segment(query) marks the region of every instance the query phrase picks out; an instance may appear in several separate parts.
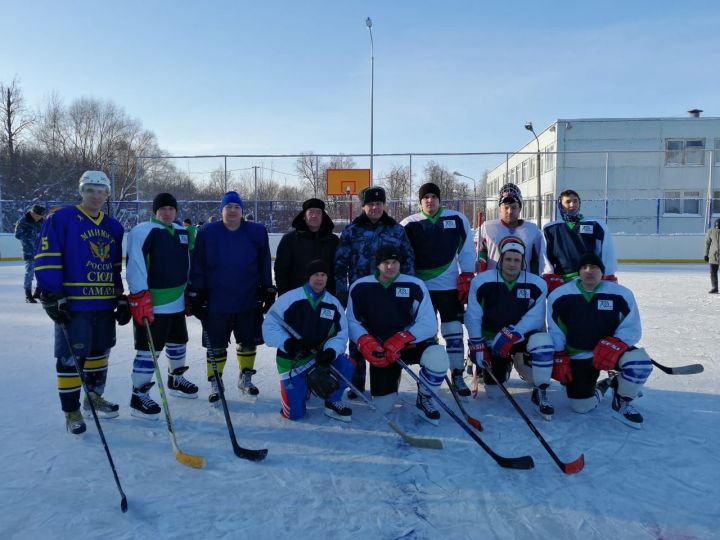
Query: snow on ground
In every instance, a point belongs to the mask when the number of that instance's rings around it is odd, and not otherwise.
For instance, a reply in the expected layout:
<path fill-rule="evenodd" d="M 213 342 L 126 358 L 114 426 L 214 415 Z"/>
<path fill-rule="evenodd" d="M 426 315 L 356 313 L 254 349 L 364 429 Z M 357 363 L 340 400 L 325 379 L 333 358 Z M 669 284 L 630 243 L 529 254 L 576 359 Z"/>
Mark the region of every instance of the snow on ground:
<path fill-rule="evenodd" d="M 200 400 L 169 399 L 179 445 L 187 453 L 204 455 L 208 467 L 195 471 L 175 461 L 163 418 L 153 424 L 129 416 L 130 376 L 133 353 L 130 327 L 119 328 L 117 346 L 113 349 L 106 397 L 121 404 L 121 417 L 101 422 L 130 506 L 126 515 L 119 511 L 120 500 L 94 423 L 82 438 L 66 434 L 55 386 L 51 323 L 40 306 L 23 303 L 21 265 L 0 265 L 0 313 L 2 373 L 0 380 L 0 539 L 122 538 L 393 539 L 531 538 L 698 539 L 719 538 L 720 500 L 720 375 L 718 347 L 720 297 L 709 295 L 706 265 L 623 265 L 618 273 L 621 282 L 635 291 L 645 328 L 642 343 L 656 360 L 667 365 L 701 362 L 706 367 L 702 375 L 670 376 L 655 369 L 638 404 L 646 419 L 644 428 L 636 432 L 611 418 L 609 399 L 586 417 L 571 413 L 561 387 L 554 382 L 550 396 L 558 412 L 550 424 L 530 413 L 530 392 L 514 373 L 509 388 L 561 459 L 569 461 L 584 453 L 587 467 L 577 475 L 567 476 L 560 471 L 504 397 L 489 400 L 483 392 L 465 407 L 486 426 L 481 436 L 496 452 L 507 456 L 532 455 L 536 467 L 530 471 L 501 469 L 446 413 L 437 429 L 415 415 L 413 382 L 404 374 L 400 405 L 393 414 L 403 429 L 415 435 L 441 437 L 444 450 L 410 448 L 364 404 L 354 404 L 354 418 L 349 426 L 323 416 L 321 402 L 312 397 L 307 418 L 293 423 L 280 418 L 279 392 L 273 352 L 264 346 L 259 348 L 257 383 L 262 392 L 256 402 L 238 396 L 236 362 L 228 362 L 225 376 L 232 421 L 241 446 L 270 449 L 266 461 L 255 463 L 236 458 L 232 451 L 222 412 L 208 406 L 199 322 L 190 319 L 189 378 L 201 385 Z M 441 398 L 454 408 L 450 393 L 442 387 Z"/>

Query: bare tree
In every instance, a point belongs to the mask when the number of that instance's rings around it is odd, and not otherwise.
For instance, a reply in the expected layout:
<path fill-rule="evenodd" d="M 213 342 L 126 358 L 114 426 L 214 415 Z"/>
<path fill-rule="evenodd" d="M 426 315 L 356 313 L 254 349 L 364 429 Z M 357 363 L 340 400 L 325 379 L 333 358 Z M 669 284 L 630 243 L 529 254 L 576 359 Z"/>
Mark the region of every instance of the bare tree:
<path fill-rule="evenodd" d="M 2 126 L 0 133 L 0 143 L 4 147 L 8 162 L 8 177 L 11 182 L 17 181 L 17 156 L 21 142 L 21 133 L 33 124 L 34 118 L 26 107 L 18 79 L 14 78 L 10 86 L 0 83 L 0 119 Z"/>
<path fill-rule="evenodd" d="M 297 159 L 295 168 L 301 180 L 309 189 L 313 196 L 317 197 L 320 194 L 324 192 L 324 169 L 320 165 L 320 158 L 311 152 L 304 152 L 301 157 Z"/>
<path fill-rule="evenodd" d="M 443 167 L 435 161 L 429 161 L 424 169 L 424 182 L 432 182 L 439 186 L 443 200 L 449 200 L 458 198 L 458 191 L 462 189 L 457 181 L 455 176 L 447 169 Z"/>
<path fill-rule="evenodd" d="M 384 180 L 383 184 L 386 190 L 388 198 L 391 200 L 403 201 L 408 199 L 410 195 L 410 170 L 409 166 L 401 165 L 394 165 Z"/>

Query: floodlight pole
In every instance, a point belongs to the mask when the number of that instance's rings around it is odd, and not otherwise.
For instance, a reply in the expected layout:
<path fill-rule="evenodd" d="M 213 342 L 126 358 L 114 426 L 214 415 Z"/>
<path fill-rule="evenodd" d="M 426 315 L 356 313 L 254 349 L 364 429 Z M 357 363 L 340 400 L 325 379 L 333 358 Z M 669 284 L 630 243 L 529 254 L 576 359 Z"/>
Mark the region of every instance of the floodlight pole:
<path fill-rule="evenodd" d="M 373 146 L 374 134 L 374 48 L 372 30 L 372 21 L 370 17 L 365 20 L 369 31 L 371 50 L 371 82 L 370 116 L 370 185 L 373 185 L 373 162 L 374 150 Z"/>
<path fill-rule="evenodd" d="M 542 207 L 541 174 L 541 158 L 539 140 L 531 122 L 527 122 L 524 127 L 529 131 L 531 131 L 536 140 L 537 148 L 536 158 L 537 178 L 537 219 L 536 219 L 538 228 L 542 228 L 542 214 L 541 216 Z"/>

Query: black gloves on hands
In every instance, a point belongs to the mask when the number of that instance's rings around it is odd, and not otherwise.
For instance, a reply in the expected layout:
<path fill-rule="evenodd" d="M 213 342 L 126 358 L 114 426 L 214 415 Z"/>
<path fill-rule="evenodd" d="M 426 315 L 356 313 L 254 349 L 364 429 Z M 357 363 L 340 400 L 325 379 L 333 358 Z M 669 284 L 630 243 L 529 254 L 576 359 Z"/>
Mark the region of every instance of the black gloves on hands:
<path fill-rule="evenodd" d="M 277 295 L 277 289 L 273 285 L 267 286 L 260 285 L 257 292 L 258 306 L 261 310 L 263 314 L 267 313 L 271 307 L 274 303 Z"/>
<path fill-rule="evenodd" d="M 304 338 L 296 339 L 298 338 L 288 338 L 283 345 L 283 350 L 288 353 L 289 356 L 293 358 L 303 358 L 309 356 L 311 353 L 314 345 Z"/>
<path fill-rule="evenodd" d="M 117 296 L 117 306 L 115 312 L 115 318 L 118 324 L 121 326 L 128 324 L 132 317 L 128 302 L 128 298 L 126 294 L 122 294 Z"/>
<path fill-rule="evenodd" d="M 193 315 L 202 321 L 208 316 L 208 306 L 207 293 L 204 291 L 197 291 L 191 290 L 187 292 L 186 302 L 186 315 Z"/>
<path fill-rule="evenodd" d="M 65 299 L 64 297 L 50 293 L 41 292 L 39 296 L 40 301 L 43 308 L 51 319 L 58 324 L 63 324 L 68 323 L 71 319 L 71 315 Z"/>
<path fill-rule="evenodd" d="M 336 352 L 332 349 L 327 349 L 317 353 L 315 358 L 318 365 L 325 366 L 330 366 L 333 361 L 335 360 L 336 356 Z"/>

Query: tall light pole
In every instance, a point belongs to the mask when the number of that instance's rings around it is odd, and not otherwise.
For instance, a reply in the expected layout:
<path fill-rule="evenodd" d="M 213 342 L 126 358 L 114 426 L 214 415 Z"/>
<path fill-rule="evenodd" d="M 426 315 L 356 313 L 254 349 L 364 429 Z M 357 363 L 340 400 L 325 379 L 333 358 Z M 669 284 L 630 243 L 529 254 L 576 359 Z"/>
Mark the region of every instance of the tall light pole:
<path fill-rule="evenodd" d="M 541 216 L 542 207 L 541 174 L 541 158 L 539 140 L 535 131 L 534 130 L 532 122 L 527 122 L 524 127 L 527 130 L 531 132 L 535 138 L 537 146 L 536 162 L 537 176 L 537 219 L 536 219 L 538 228 L 542 228 L 542 214 Z"/>
<path fill-rule="evenodd" d="M 374 109 L 374 48 L 372 30 L 372 21 L 370 17 L 365 20 L 369 31 L 371 50 L 371 83 L 370 88 L 371 92 L 370 101 L 370 185 L 373 185 L 373 156 L 374 152 L 373 147 Z"/>
<path fill-rule="evenodd" d="M 453 171 L 453 175 L 466 178 L 472 180 L 473 184 L 473 212 L 472 227 L 474 228 L 476 227 L 477 215 L 476 205 L 477 199 L 476 180 L 473 178 L 465 175 L 457 171 Z"/>

